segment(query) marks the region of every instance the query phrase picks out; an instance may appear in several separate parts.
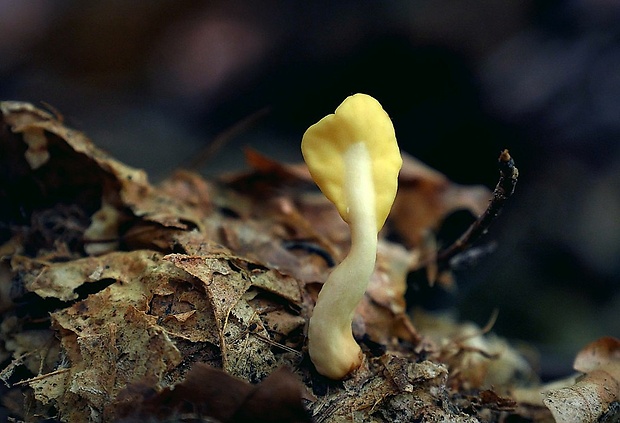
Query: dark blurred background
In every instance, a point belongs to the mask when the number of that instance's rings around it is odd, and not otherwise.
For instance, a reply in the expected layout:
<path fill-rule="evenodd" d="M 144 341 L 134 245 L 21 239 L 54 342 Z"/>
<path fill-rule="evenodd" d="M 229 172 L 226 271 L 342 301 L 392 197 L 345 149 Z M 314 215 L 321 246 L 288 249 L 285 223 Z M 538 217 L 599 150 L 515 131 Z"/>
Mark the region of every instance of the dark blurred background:
<path fill-rule="evenodd" d="M 349 94 L 362 91 L 378 98 L 391 116 L 402 148 L 460 183 L 483 183 L 492 189 L 498 177 L 495 162 L 500 150 L 509 147 L 522 174 L 516 193 L 485 241 L 497 241 L 497 250 L 473 268 L 457 273 L 459 291 L 448 295 L 435 289 L 431 296 L 456 309 L 460 317 L 483 325 L 496 307 L 501 312 L 494 329 L 500 335 L 533 343 L 542 353 L 542 376 L 549 378 L 570 373 L 573 355 L 585 344 L 603 335 L 620 335 L 620 3 L 615 0 L 519 1 L 471 0 L 327 1 L 228 1 L 0 0 L 0 99 L 50 104 L 64 115 L 67 124 L 87 133 L 95 143 L 130 165 L 146 169 L 155 182 L 186 163 L 200 150 L 249 116 L 251 121 L 199 170 L 207 176 L 243 168 L 241 148 L 248 144 L 271 156 L 288 161 L 300 161 L 299 143 L 305 128 L 335 108 Z M 456 215 L 450 221 L 464 229 L 470 218 Z"/>

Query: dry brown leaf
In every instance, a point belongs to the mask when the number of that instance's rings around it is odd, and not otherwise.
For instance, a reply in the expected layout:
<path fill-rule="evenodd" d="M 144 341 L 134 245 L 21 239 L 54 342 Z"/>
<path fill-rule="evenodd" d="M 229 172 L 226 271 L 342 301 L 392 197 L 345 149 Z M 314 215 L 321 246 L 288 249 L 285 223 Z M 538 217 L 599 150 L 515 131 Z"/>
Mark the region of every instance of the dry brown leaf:
<path fill-rule="evenodd" d="M 446 364 L 450 370 L 450 385 L 457 389 L 487 389 L 500 386 L 507 388 L 513 383 L 531 383 L 538 380 L 530 363 L 513 347 L 504 339 L 494 334 L 490 333 L 470 322 L 458 322 L 448 315 L 435 315 L 416 310 L 413 321 L 416 327 L 424 335 L 425 339 L 433 343 L 431 350 L 438 355 L 437 359 Z"/>
<path fill-rule="evenodd" d="M 91 216 L 91 224 L 84 232 L 84 237 L 85 243 L 84 250 L 89 255 L 98 255 L 114 251 L 118 249 L 120 245 L 120 225 L 126 220 L 118 209 L 103 199 L 101 208 Z"/>
<path fill-rule="evenodd" d="M 209 256 L 204 250 L 200 256 L 191 256 L 179 254 L 168 255 L 165 259 L 202 281 L 213 312 L 218 329 L 223 369 L 232 374 L 254 382 L 260 381 L 278 366 L 278 360 L 271 349 L 275 346 L 286 352 L 290 347 L 281 347 L 278 341 L 304 324 L 305 320 L 300 316 L 291 315 L 291 309 L 302 307 L 302 297 L 299 283 L 295 279 L 277 274 L 272 270 L 257 267 L 255 263 L 245 260 L 230 253 L 223 257 L 221 246 L 214 256 Z M 262 292 L 270 293 L 280 299 L 268 301 L 263 298 Z M 297 350 L 293 350 L 298 356 L 302 356 Z"/>
<path fill-rule="evenodd" d="M 132 253 L 116 252 L 97 257 L 89 257 L 62 263 L 49 263 L 21 256 L 14 256 L 11 263 L 14 272 L 20 272 L 26 290 L 35 293 L 43 298 L 54 298 L 64 301 L 76 300 L 79 296 L 77 289 L 85 284 L 96 282 L 106 279 L 118 281 L 130 282 L 130 277 L 144 271 L 147 266 L 153 265 L 149 256 L 155 256 L 155 253 L 147 251 L 138 251 Z"/>
<path fill-rule="evenodd" d="M 166 311 L 154 306 L 159 294 L 183 292 L 173 285 L 180 284 L 191 286 L 193 281 L 190 275 L 161 260 L 161 255 L 151 251 L 138 251 L 127 253 L 112 253 L 99 257 L 81 259 L 73 262 L 48 264 L 42 272 L 39 268 L 29 269 L 40 277 L 32 288 L 44 295 L 54 295 L 68 300 L 75 297 L 74 289 L 81 283 L 108 280 L 116 281 L 105 289 L 52 314 L 53 327 L 57 330 L 67 362 L 49 373 L 41 374 L 24 382 L 34 389 L 35 398 L 45 403 L 53 401 L 60 414 L 70 421 L 87 421 L 93 413 L 106 420 L 111 412 L 108 408 L 111 401 L 129 383 L 142 379 L 160 380 L 182 362 L 182 355 L 174 341 L 174 334 L 168 331 L 166 317 L 179 314 L 177 310 L 185 304 L 193 305 L 185 298 L 178 298 Z M 218 344 L 218 333 L 209 327 L 214 318 L 205 299 L 198 304 L 192 327 L 199 335 L 196 340 Z M 189 317 L 180 325 L 189 323 Z M 58 389 L 60 383 L 65 389 Z M 173 323 L 172 328 L 179 329 Z"/>
<path fill-rule="evenodd" d="M 319 398 L 312 408 L 314 420 L 318 423 L 327 423 L 347 421 L 376 421 L 380 422 L 405 421 L 442 421 L 458 423 L 472 423 L 479 422 L 476 418 L 461 412 L 442 407 L 442 402 L 449 401 L 445 387 L 448 375 L 446 366 L 428 361 L 414 362 L 402 357 L 387 354 L 376 360 L 376 365 L 381 368 L 385 376 L 374 375 L 366 370 L 359 371 L 353 379 L 344 382 L 344 389 L 336 392 L 332 395 Z"/>
<path fill-rule="evenodd" d="M 377 264 L 364 297 L 358 306 L 356 312 L 363 324 L 361 333 L 357 334 L 360 338 L 365 335 L 372 341 L 387 346 L 395 347 L 401 341 L 412 343 L 419 341 L 420 337 L 408 317 L 404 297 L 407 287 L 406 280 L 408 272 L 411 266 L 412 257 L 410 253 L 402 247 L 381 241 L 379 245 L 377 257 Z M 354 328 L 362 325 L 358 324 Z"/>
<path fill-rule="evenodd" d="M 213 210 L 213 198 L 215 194 L 215 188 L 198 174 L 188 171 L 178 170 L 168 178 L 162 182 L 160 187 L 163 192 L 177 200 L 192 207 L 199 215 L 200 219 L 207 217 Z"/>
<path fill-rule="evenodd" d="M 0 193 L 0 201 L 17 202 L 29 207 L 22 207 L 21 213 L 29 214 L 40 208 L 60 203 L 76 204 L 89 215 L 100 209 L 106 211 L 111 205 L 119 210 L 127 208 L 144 222 L 148 222 L 170 229 L 186 229 L 199 226 L 201 215 L 196 213 L 196 209 L 155 189 L 149 184 L 145 173 L 122 164 L 95 147 L 90 140 L 81 133 L 66 127 L 52 116 L 26 103 L 12 102 L 0 102 L 3 123 L 9 126 L 12 135 L 7 134 L 0 145 L 0 156 L 12 156 L 13 160 L 3 163 L 9 166 L 9 191 Z M 22 149 L 21 142 L 29 146 L 21 157 L 16 153 Z M 109 243 L 110 239 L 105 232 L 103 243 Z M 99 239 L 95 238 L 88 240 L 92 243 Z"/>
<path fill-rule="evenodd" d="M 584 373 L 588 373 L 592 371 L 604 369 L 609 372 L 611 377 L 620 382 L 620 339 L 612 337 L 603 337 L 589 344 L 580 351 L 575 358 L 574 369 Z"/>
<path fill-rule="evenodd" d="M 461 186 L 450 181 L 447 177 L 412 157 L 403 153 L 403 165 L 399 178 L 399 190 L 390 217 L 396 230 L 409 248 L 421 246 L 428 233 L 437 229 L 442 220 L 449 214 L 459 209 L 469 210 L 476 217 L 483 213 L 486 208 L 491 197 L 491 192 L 488 188 L 481 186 Z"/>
<path fill-rule="evenodd" d="M 123 396 L 120 401 L 124 403 L 119 416 L 140 420 L 157 418 L 162 420 L 182 413 L 186 417 L 200 418 L 211 417 L 222 423 L 261 422 L 285 423 L 310 422 L 309 417 L 302 404 L 302 386 L 295 376 L 284 368 L 279 368 L 257 385 L 251 385 L 218 369 L 199 363 L 192 368 L 183 382 L 155 394 L 132 395 L 130 388 Z"/>
<path fill-rule="evenodd" d="M 5 339 L 4 347 L 5 351 L 10 353 L 5 358 L 13 357 L 10 363 L 0 373 L 0 378 L 5 384 L 9 384 L 9 380 L 14 376 L 14 372 L 19 370 L 20 366 L 24 366 L 32 373 L 52 371 L 56 365 L 56 359 L 60 353 L 59 346 L 55 339 L 53 331 L 42 329 L 33 329 L 27 330 L 20 326 L 18 320 L 14 318 L 8 318 L 3 323 L 3 329 L 11 335 Z"/>
<path fill-rule="evenodd" d="M 220 232 L 222 236 L 221 242 L 227 246 L 237 254 L 246 257 L 252 261 L 261 263 L 266 267 L 275 269 L 282 273 L 304 282 L 322 281 L 326 279 L 327 271 L 327 263 L 322 257 L 317 261 L 317 253 L 311 249 L 312 254 L 296 254 L 305 248 L 296 248 L 296 245 L 305 245 L 295 243 L 295 241 L 285 242 L 271 233 L 274 229 L 274 220 L 257 220 L 243 221 L 235 220 L 223 222 Z M 308 248 L 316 244 L 310 243 Z"/>
<path fill-rule="evenodd" d="M 620 340 L 612 337 L 604 337 L 587 345 L 578 353 L 574 365 L 574 369 L 586 374 L 578 378 L 574 385 L 558 389 L 554 389 L 546 392 L 543 402 L 551 411 L 555 419 L 559 423 L 593 422 L 606 413 L 613 403 L 620 401 Z"/>
<path fill-rule="evenodd" d="M 234 174 L 222 175 L 220 179 L 237 190 L 243 192 L 252 192 L 258 196 L 273 196 L 267 193 L 302 184 L 314 184 L 311 176 L 307 168 L 304 164 L 291 165 L 281 163 L 266 156 L 251 148 L 246 148 L 244 152 L 246 163 L 250 166 L 252 170 L 248 172 L 242 172 Z"/>

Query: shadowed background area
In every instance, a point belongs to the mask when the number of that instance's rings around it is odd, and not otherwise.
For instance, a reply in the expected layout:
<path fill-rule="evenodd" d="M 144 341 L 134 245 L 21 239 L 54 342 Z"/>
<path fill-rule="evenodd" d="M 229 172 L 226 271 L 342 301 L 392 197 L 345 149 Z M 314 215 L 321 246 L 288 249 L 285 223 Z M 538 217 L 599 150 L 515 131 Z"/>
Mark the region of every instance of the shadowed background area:
<path fill-rule="evenodd" d="M 620 336 L 620 38 L 620 6 L 613 0 L 573 0 L 568 2 L 423 0 L 386 2 L 316 1 L 309 4 L 271 0 L 258 3 L 239 1 L 212 2 L 159 0 L 146 2 L 90 1 L 0 0 L 0 99 L 47 103 L 61 112 L 69 125 L 87 133 L 95 143 L 126 163 L 146 169 L 154 182 L 160 180 L 248 116 L 252 123 L 241 128 L 199 168 L 207 176 L 244 168 L 242 146 L 250 145 L 267 155 L 286 161 L 300 161 L 299 143 L 305 128 L 335 108 L 349 94 L 362 91 L 378 98 L 393 119 L 400 147 L 460 183 L 482 183 L 492 188 L 497 180 L 496 159 L 500 150 L 509 147 L 522 174 L 516 193 L 484 242 L 497 241 L 497 250 L 474 267 L 457 273 L 458 292 L 449 293 L 427 288 L 412 277 L 411 298 L 428 308 L 454 308 L 460 317 L 483 325 L 496 307 L 500 316 L 493 330 L 506 337 L 530 341 L 541 350 L 543 377 L 555 377 L 570 372 L 573 356 L 584 344 L 604 335 Z M 440 242 L 449 243 L 473 221 L 470 215 L 455 213 L 440 232 Z"/>

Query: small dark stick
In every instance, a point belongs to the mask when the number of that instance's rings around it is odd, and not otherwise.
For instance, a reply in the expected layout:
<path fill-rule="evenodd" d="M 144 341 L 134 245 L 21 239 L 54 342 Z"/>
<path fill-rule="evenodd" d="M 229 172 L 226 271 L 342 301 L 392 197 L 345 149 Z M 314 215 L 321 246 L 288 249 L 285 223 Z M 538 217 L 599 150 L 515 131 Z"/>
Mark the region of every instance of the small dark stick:
<path fill-rule="evenodd" d="M 508 198 L 514 193 L 519 174 L 514 162 L 507 149 L 504 149 L 500 154 L 498 161 L 500 176 L 499 180 L 493 192 L 492 198 L 485 212 L 474 222 L 462 236 L 446 249 L 439 251 L 436 258 L 439 269 L 446 269 L 450 267 L 450 261 L 457 255 L 465 251 L 474 243 L 486 233 L 489 227 L 499 214 Z"/>
<path fill-rule="evenodd" d="M 197 171 L 220 152 L 224 146 L 253 125 L 254 125 L 271 112 L 270 107 L 264 107 L 252 113 L 234 124 L 216 136 L 212 141 L 199 151 L 194 153 L 192 157 L 182 168 Z"/>

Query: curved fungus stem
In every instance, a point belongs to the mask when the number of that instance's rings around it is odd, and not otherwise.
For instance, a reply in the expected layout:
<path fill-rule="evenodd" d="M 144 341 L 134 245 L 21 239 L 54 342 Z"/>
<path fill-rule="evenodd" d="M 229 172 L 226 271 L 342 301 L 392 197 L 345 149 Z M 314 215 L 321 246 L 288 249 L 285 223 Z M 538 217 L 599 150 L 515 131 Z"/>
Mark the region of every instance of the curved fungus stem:
<path fill-rule="evenodd" d="M 344 190 L 348 203 L 348 215 L 351 234 L 351 247 L 348 255 L 333 271 L 321 289 L 309 326 L 309 354 L 318 372 L 332 379 L 341 379 L 360 366 L 362 359 L 362 351 L 352 336 L 351 325 L 356 307 L 364 295 L 375 266 L 377 245 L 377 234 L 374 191 L 371 162 L 367 149 L 361 141 L 350 146 L 343 156 L 345 175 Z"/>

